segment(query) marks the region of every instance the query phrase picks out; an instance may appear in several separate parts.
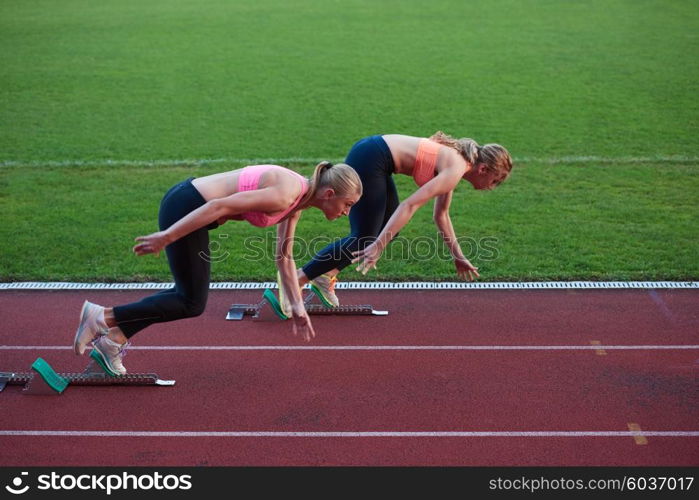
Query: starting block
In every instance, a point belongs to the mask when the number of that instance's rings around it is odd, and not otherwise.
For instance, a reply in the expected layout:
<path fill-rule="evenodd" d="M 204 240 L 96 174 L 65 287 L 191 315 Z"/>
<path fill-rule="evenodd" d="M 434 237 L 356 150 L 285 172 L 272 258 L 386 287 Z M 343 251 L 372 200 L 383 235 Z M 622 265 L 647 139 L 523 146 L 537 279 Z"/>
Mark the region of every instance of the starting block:
<path fill-rule="evenodd" d="M 232 304 L 226 316 L 226 320 L 241 320 L 247 315 L 252 316 L 253 321 L 283 320 L 290 319 L 287 315 L 283 313 L 278 300 L 274 294 L 270 289 L 264 289 L 262 301 L 257 304 Z M 371 305 L 341 305 L 337 307 L 327 307 L 319 303 L 313 303 L 316 294 L 310 293 L 304 300 L 304 305 L 306 310 L 309 315 L 363 315 L 384 316 L 388 315 L 388 311 L 374 310 Z"/>
<path fill-rule="evenodd" d="M 28 395 L 61 395 L 69 385 L 90 386 L 122 385 L 127 386 L 144 386 L 148 385 L 167 386 L 175 386 L 175 380 L 161 380 L 156 373 L 140 373 L 115 376 L 107 374 L 93 359 L 82 373 L 56 373 L 49 363 L 38 357 L 31 367 L 32 372 L 0 372 L 0 392 L 8 385 L 24 385 L 23 394 Z"/>

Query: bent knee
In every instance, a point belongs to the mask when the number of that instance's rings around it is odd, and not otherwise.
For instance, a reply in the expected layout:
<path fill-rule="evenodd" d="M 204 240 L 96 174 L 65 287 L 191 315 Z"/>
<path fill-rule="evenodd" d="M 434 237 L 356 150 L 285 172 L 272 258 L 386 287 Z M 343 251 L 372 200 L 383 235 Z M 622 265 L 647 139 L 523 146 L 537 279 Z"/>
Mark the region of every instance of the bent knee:
<path fill-rule="evenodd" d="M 184 305 L 184 316 L 188 318 L 195 317 L 202 315 L 206 308 L 206 301 L 190 302 Z"/>

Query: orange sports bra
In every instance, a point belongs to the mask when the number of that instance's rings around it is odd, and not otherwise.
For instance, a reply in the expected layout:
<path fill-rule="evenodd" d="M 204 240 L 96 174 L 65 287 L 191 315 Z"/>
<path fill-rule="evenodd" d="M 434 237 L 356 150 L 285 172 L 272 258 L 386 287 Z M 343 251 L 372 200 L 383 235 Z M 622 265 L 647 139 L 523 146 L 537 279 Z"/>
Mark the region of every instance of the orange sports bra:
<path fill-rule="evenodd" d="M 434 177 L 439 150 L 442 145 L 428 139 L 421 139 L 418 146 L 415 162 L 413 169 L 413 177 L 415 182 L 418 186 L 422 186 Z"/>

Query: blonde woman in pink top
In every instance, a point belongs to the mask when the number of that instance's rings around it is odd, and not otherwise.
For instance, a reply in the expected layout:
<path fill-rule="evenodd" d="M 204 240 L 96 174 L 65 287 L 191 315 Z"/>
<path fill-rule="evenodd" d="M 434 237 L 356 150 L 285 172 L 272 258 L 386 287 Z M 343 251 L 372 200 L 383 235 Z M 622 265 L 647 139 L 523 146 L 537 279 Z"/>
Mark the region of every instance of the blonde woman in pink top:
<path fill-rule="evenodd" d="M 104 307 L 85 301 L 74 340 L 75 354 L 82 354 L 90 341 L 110 374 L 119 375 L 126 373 L 121 359 L 124 348 L 131 337 L 151 324 L 198 316 L 203 313 L 207 301 L 210 279 L 209 241 L 208 232 L 229 220 L 244 220 L 257 227 L 277 226 L 276 263 L 286 295 L 290 297 L 293 332 L 308 341 L 316 335 L 304 307 L 298 283 L 292 251 L 296 225 L 304 209 L 314 207 L 322 210 L 328 220 L 333 220 L 348 213 L 362 195 L 361 179 L 349 165 L 323 162 L 317 166 L 310 180 L 291 170 L 276 165 L 258 165 L 198 178 L 191 178 L 172 187 L 163 198 L 159 212 L 160 231 L 136 238 L 137 244 L 132 248 L 136 255 L 157 254 L 165 249 L 175 286 L 130 304 L 111 307 Z"/>

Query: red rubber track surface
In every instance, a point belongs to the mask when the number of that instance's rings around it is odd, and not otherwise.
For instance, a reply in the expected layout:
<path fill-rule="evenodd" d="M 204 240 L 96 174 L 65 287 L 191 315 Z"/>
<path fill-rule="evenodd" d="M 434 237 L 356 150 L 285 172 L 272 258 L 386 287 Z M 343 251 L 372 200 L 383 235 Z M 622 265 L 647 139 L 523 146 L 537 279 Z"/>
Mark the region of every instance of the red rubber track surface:
<path fill-rule="evenodd" d="M 310 345 L 292 336 L 290 322 L 225 321 L 229 304 L 260 301 L 261 291 L 212 291 L 206 312 L 198 318 L 154 325 L 132 338 L 135 347 L 123 361 L 130 372 L 157 372 L 161 378 L 178 380 L 175 387 L 70 387 L 60 396 L 23 396 L 19 386 L 8 386 L 0 395 L 0 466 L 337 465 L 572 466 L 699 466 L 699 400 L 697 385 L 699 349 L 610 349 L 601 354 L 593 349 L 503 350 L 501 346 L 590 346 L 596 340 L 603 346 L 682 346 L 699 344 L 699 290 L 605 290 L 355 291 L 339 291 L 344 304 L 368 304 L 391 311 L 388 317 L 312 317 L 318 337 Z M 151 291 L 84 291 L 5 291 L 0 294 L 0 346 L 64 346 L 68 349 L 0 348 L 0 371 L 26 371 L 39 355 L 60 372 L 81 372 L 89 358 L 75 356 L 70 348 L 84 299 L 108 306 L 137 300 Z M 544 432 L 541 436 L 474 435 L 445 437 L 302 436 L 102 436 L 8 435 L 6 431 L 231 432 L 391 432 Z M 146 349 L 153 346 L 415 346 L 408 350 L 260 350 Z M 629 436 L 549 436 L 549 432 L 628 432 L 632 422 L 643 431 L 677 431 L 694 433 L 688 436 L 648 436 L 646 445 Z M 484 346 L 478 350 L 418 349 L 425 346 Z"/>

